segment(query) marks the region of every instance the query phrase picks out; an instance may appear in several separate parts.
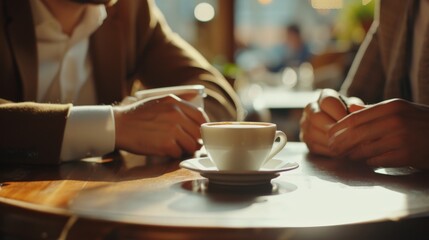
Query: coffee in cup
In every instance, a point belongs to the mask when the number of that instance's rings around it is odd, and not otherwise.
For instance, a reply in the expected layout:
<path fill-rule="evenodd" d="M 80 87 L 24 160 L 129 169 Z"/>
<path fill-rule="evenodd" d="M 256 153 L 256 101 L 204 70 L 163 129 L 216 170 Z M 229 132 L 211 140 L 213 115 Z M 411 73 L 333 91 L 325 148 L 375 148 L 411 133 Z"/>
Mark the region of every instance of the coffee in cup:
<path fill-rule="evenodd" d="M 274 157 L 287 143 L 287 138 L 284 132 L 277 130 L 276 124 L 263 122 L 210 122 L 201 125 L 201 132 L 203 143 L 209 157 L 219 170 L 240 172 L 251 171 L 256 171 L 260 169 L 266 161 Z M 275 141 L 279 138 L 279 142 Z"/>

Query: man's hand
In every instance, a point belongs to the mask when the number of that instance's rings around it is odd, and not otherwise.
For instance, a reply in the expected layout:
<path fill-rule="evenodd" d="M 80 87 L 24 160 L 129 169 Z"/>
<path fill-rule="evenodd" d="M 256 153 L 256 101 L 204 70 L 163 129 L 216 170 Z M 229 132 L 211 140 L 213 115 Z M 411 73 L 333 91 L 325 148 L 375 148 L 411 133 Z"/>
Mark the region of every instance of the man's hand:
<path fill-rule="evenodd" d="M 347 115 L 349 102 L 360 104 L 362 104 L 361 100 L 357 98 L 343 98 L 337 91 L 330 89 L 323 89 L 317 102 L 312 102 L 305 107 L 300 124 L 301 128 L 300 135 L 300 139 L 305 142 L 312 153 L 331 157 L 335 157 L 337 153 L 332 151 L 331 150 L 329 144 L 329 137 L 328 133 L 330 128 L 336 123 Z"/>
<path fill-rule="evenodd" d="M 404 100 L 397 99 L 393 99 L 359 110 L 349 115 L 341 120 L 330 129 L 329 134 L 330 149 L 337 155 L 341 155 L 353 160 L 364 160 L 370 165 L 376 166 L 393 167 L 411 166 L 429 169 L 429 147 L 427 139 L 429 135 L 429 107 L 412 103 Z"/>
<path fill-rule="evenodd" d="M 186 154 L 192 154 L 201 147 L 197 140 L 200 139 L 200 125 L 208 120 L 204 111 L 181 99 L 174 95 L 168 95 L 139 101 L 126 105 L 113 107 L 115 120 L 116 134 L 116 148 L 138 154 L 151 155 L 166 156 L 178 158 Z"/>

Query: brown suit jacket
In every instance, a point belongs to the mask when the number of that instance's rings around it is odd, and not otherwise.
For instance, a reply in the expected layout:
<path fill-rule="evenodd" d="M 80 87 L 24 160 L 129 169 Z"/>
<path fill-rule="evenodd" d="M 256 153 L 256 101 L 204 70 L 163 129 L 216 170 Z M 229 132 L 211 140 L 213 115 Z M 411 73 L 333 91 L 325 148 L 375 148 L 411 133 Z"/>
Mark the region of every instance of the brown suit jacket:
<path fill-rule="evenodd" d="M 231 120 L 242 117 L 238 99 L 230 85 L 199 53 L 170 30 L 162 16 L 152 0 L 122 0 L 107 9 L 108 15 L 100 28 L 90 37 L 90 52 L 93 62 L 97 94 L 99 104 L 113 104 L 120 101 L 130 93 L 133 83 L 137 80 L 141 82 L 145 88 L 150 88 L 188 84 L 200 84 L 205 85 L 208 96 L 205 103 L 206 111 L 213 120 Z M 37 89 L 37 55 L 35 34 L 29 0 L 1 0 L 0 5 L 0 58 L 0 162 L 49 163 L 58 162 L 65 123 L 71 104 L 35 104 Z"/>
<path fill-rule="evenodd" d="M 410 68 L 412 47 L 413 27 L 413 20 L 420 0 L 380 0 L 376 13 L 375 20 L 368 34 L 357 55 L 347 78 L 342 88 L 343 92 L 350 96 L 356 96 L 361 98 L 367 103 L 375 103 L 386 99 L 395 98 L 401 98 L 411 100 L 410 79 Z M 419 88 L 417 98 L 412 100 L 416 102 L 429 105 L 429 32 L 426 32 L 425 42 L 423 49 L 422 58 L 417 64 L 419 64 L 419 73 L 418 80 Z"/>

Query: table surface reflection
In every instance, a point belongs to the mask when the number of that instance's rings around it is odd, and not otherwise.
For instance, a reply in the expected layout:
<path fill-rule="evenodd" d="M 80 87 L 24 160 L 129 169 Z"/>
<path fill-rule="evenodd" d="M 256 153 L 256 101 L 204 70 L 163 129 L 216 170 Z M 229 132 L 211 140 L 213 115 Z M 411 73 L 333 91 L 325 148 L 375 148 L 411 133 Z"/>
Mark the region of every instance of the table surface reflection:
<path fill-rule="evenodd" d="M 0 210 L 4 212 L 0 226 L 0 230 L 13 234 L 14 226 L 25 216 L 26 222 L 40 215 L 61 216 L 61 220 L 57 220 L 57 230 L 40 230 L 41 234 L 49 232 L 49 237 L 63 234 L 71 228 L 79 235 L 78 226 L 85 228 L 85 221 L 97 221 L 124 226 L 133 226 L 139 230 L 142 225 L 147 233 L 155 229 L 163 234 L 157 235 L 161 239 L 171 229 L 192 229 L 200 234 L 217 233 L 214 229 L 225 229 L 232 240 L 236 236 L 272 236 L 277 239 L 290 235 L 289 229 L 311 232 L 311 229 L 331 229 L 337 227 L 364 226 L 369 227 L 384 223 L 397 224 L 411 222 L 414 227 L 421 222 L 428 223 L 426 216 L 429 211 L 429 174 L 408 168 L 392 169 L 374 169 L 358 163 L 347 163 L 338 159 L 329 159 L 309 155 L 306 146 L 301 143 L 291 142 L 275 157 L 299 163 L 299 168 L 282 173 L 269 184 L 257 187 L 230 187 L 211 184 L 197 173 L 178 167 L 179 161 L 143 157 L 124 153 L 112 159 L 107 158 L 100 162 L 91 160 L 69 163 L 58 166 L 2 166 L 0 170 Z M 10 216 L 22 216 L 14 220 Z"/>

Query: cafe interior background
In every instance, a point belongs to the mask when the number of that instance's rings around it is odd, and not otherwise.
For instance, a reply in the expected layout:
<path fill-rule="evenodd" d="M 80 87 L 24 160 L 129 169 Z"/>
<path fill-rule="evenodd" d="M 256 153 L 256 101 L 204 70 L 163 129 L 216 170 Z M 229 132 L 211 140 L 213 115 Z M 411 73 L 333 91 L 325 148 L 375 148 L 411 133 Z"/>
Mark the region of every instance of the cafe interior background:
<path fill-rule="evenodd" d="M 174 0 L 155 0 L 172 29 L 202 53 L 229 81 L 240 96 L 246 112 L 246 120 L 275 122 L 279 128 L 287 133 L 289 140 L 299 141 L 299 121 L 304 104 L 316 99 L 318 89 L 327 88 L 339 89 L 349 69 L 357 50 L 370 26 L 374 16 L 375 0 Z M 302 42 L 288 30 L 291 26 L 299 32 Z M 266 102 L 270 97 L 275 105 Z"/>

